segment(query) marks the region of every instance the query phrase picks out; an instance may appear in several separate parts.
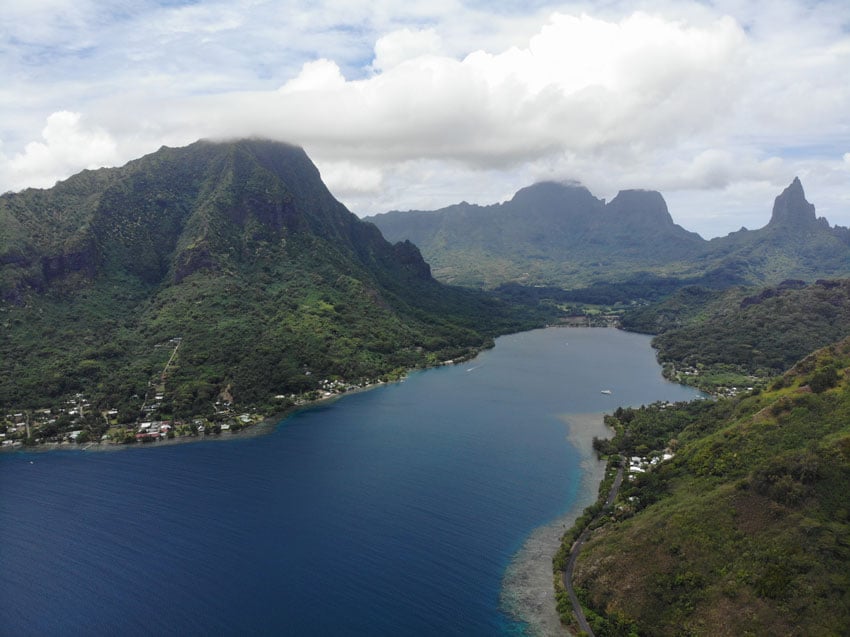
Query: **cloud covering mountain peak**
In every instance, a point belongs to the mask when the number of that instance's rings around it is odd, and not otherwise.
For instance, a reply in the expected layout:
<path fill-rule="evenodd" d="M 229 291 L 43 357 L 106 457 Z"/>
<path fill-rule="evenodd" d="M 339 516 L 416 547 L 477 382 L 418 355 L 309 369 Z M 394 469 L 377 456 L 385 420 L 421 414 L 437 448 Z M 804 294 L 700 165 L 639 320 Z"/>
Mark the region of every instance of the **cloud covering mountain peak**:
<path fill-rule="evenodd" d="M 462 199 L 495 201 L 536 180 L 574 178 L 610 198 L 622 183 L 663 190 L 683 214 L 723 231 L 751 221 L 761 202 L 796 173 L 804 177 L 831 218 L 842 220 L 843 187 L 850 173 L 847 139 L 850 87 L 842 81 L 850 50 L 842 24 L 850 18 L 850 8 L 839 2 L 739 5 L 720 1 L 649 5 L 637 12 L 631 3 L 609 3 L 603 8 L 557 4 L 481 6 L 464 2 L 419 4 L 296 2 L 284 13 L 264 2 L 233 6 L 205 0 L 186 8 L 141 4 L 119 15 L 90 4 L 51 3 L 55 16 L 40 5 L 12 10 L 15 23 L 43 25 L 22 30 L 0 59 L 9 95 L 0 132 L 0 191 L 45 184 L 89 165 L 113 165 L 165 145 L 179 145 L 200 138 L 262 136 L 305 146 L 335 193 L 357 213 L 394 208 L 431 208 Z M 56 113 L 74 113 L 78 121 L 44 135 Z M 69 145 L 80 150 L 77 157 L 64 152 Z M 721 220 L 713 210 L 731 211 Z"/>

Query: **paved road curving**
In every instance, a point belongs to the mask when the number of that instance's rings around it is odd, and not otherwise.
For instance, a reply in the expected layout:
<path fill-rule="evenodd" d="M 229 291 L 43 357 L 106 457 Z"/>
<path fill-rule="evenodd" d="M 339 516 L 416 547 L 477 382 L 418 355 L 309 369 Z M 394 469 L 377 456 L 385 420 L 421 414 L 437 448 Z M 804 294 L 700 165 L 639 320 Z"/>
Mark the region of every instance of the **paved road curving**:
<path fill-rule="evenodd" d="M 594 633 L 586 619 L 583 610 L 572 585 L 574 567 L 583 544 L 589 534 L 589 525 L 587 526 L 573 545 L 570 552 L 568 563 L 563 575 L 563 584 L 570 598 L 574 614 L 580 629 L 590 637 L 594 637 Z M 624 474 L 623 462 L 621 458 L 620 466 L 605 503 L 603 511 L 607 510 L 614 502 L 621 486 Z"/>

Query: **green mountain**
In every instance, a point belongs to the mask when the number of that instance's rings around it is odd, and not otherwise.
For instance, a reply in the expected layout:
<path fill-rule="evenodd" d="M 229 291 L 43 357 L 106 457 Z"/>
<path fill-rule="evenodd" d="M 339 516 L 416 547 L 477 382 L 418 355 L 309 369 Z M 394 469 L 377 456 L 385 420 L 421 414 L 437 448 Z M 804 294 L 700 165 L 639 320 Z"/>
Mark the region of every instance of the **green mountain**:
<path fill-rule="evenodd" d="M 711 239 L 706 254 L 710 260 L 737 264 L 746 280 L 759 283 L 778 283 L 786 279 L 804 279 L 808 281 L 824 277 L 847 276 L 850 272 L 850 229 L 839 227 L 831 227 L 826 219 L 816 217 L 815 207 L 807 201 L 800 180 L 796 178 L 775 200 L 770 221 L 766 226 L 758 230 L 741 230 L 721 238 Z"/>
<path fill-rule="evenodd" d="M 780 374 L 809 352 L 850 335 L 850 279 L 818 281 L 808 285 L 799 280 L 788 280 L 777 286 L 758 288 L 737 287 L 722 291 L 693 286 L 683 288 L 659 303 L 629 311 L 622 318 L 621 325 L 628 330 L 656 334 L 653 344 L 668 376 L 678 381 L 693 384 L 710 391 L 722 386 L 752 386 L 756 378 L 763 379 Z"/>
<path fill-rule="evenodd" d="M 507 202 L 484 207 L 463 203 L 436 211 L 391 212 L 369 218 L 389 240 L 409 239 L 422 249 L 439 279 L 466 285 L 490 287 L 506 282 L 563 284 L 601 279 L 610 280 L 630 270 L 635 263 L 646 269 L 661 268 L 698 250 L 704 242 L 698 235 L 685 231 L 674 223 L 661 196 L 650 191 L 624 191 L 607 205 L 581 185 L 544 182 L 520 190 Z"/>
<path fill-rule="evenodd" d="M 435 211 L 390 212 L 370 218 L 391 241 L 408 239 L 419 246 L 439 279 L 469 286 L 494 287 L 507 283 L 557 286 L 571 288 L 618 283 L 627 285 L 618 293 L 628 295 L 629 284 L 639 295 L 646 286 L 704 282 L 720 286 L 742 283 L 777 283 L 786 278 L 813 278 L 850 275 L 850 230 L 830 227 L 826 220 L 816 218 L 814 207 L 805 200 L 801 182 L 797 178 L 776 200 L 771 220 L 762 230 L 743 230 L 709 242 L 675 224 L 660 193 L 652 191 L 623 191 L 607 204 L 578 184 L 541 183 L 521 190 L 509 201 L 484 207 L 463 203 Z"/>
<path fill-rule="evenodd" d="M 184 148 L 165 148 L 119 168 L 85 171 L 47 190 L 32 190 L 0 196 L 0 410 L 49 408 L 81 392 L 97 409 L 116 408 L 127 423 L 136 418 L 147 394 L 160 393 L 159 416 L 187 416 L 210 413 L 219 401 L 271 412 L 303 393 L 369 381 L 402 370 L 463 356 L 487 345 L 495 334 L 534 324 L 486 295 L 448 287 L 434 280 L 418 249 L 411 242 L 388 243 L 373 224 L 361 222 L 331 195 L 302 149 L 268 141 L 243 140 L 224 143 L 198 142 Z"/>
<path fill-rule="evenodd" d="M 627 458 L 626 478 L 612 507 L 590 524 L 591 532 L 579 555 L 573 580 L 595 635 L 845 635 L 850 621 L 850 511 L 847 498 L 850 479 L 850 338 L 806 356 L 767 390 L 741 398 L 617 410 L 607 421 L 617 432 L 613 440 L 597 444 L 602 451 Z M 665 449 L 674 457 L 659 462 Z M 555 567 L 565 564 L 561 553 Z"/>

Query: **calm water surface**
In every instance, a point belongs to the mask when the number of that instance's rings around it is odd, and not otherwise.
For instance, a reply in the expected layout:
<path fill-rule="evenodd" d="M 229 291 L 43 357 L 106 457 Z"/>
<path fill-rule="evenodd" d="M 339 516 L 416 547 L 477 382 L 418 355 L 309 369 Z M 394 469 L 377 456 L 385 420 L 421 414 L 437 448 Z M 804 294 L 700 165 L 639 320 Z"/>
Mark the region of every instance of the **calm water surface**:
<path fill-rule="evenodd" d="M 507 566 L 534 529 L 565 513 L 576 500 L 582 476 L 579 452 L 569 444 L 564 414 L 611 411 L 618 405 L 690 399 L 697 393 L 662 380 L 648 337 L 605 329 L 546 329 L 499 338 L 496 348 L 465 364 L 415 373 L 405 382 L 356 394 L 287 418 L 268 436 L 100 453 L 72 451 L 0 454 L 0 633 L 12 635 L 264 635 L 525 635 L 528 625 L 500 608 L 500 589 Z"/>

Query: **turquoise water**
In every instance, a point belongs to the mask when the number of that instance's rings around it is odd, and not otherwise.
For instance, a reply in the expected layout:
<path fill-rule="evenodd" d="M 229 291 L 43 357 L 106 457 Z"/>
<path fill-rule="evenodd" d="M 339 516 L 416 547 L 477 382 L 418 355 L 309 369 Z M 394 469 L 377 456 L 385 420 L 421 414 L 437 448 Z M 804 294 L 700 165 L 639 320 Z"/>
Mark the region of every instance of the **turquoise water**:
<path fill-rule="evenodd" d="M 500 607 L 500 590 L 506 567 L 533 530 L 567 511 L 576 499 L 582 476 L 579 452 L 570 445 L 563 414 L 611 411 L 618 405 L 694 398 L 695 391 L 663 381 L 647 337 L 604 329 L 546 329 L 499 338 L 496 348 L 465 364 L 413 373 L 406 381 L 349 396 L 293 415 L 267 436 L 103 453 L 68 451 L 0 455 L 0 631 L 5 634 L 320 635 L 476 635 L 525 634 L 526 624 Z"/>

